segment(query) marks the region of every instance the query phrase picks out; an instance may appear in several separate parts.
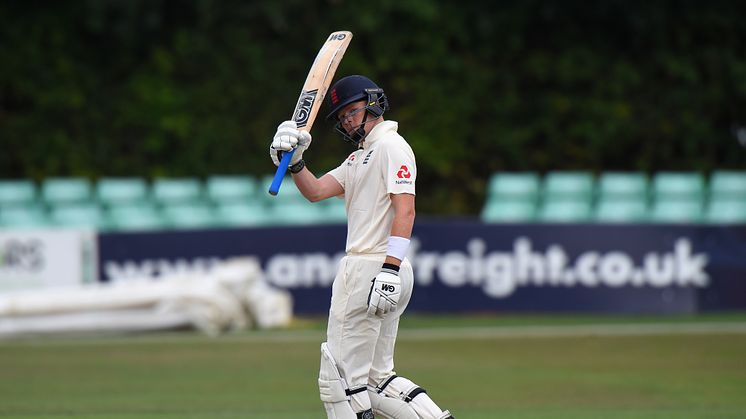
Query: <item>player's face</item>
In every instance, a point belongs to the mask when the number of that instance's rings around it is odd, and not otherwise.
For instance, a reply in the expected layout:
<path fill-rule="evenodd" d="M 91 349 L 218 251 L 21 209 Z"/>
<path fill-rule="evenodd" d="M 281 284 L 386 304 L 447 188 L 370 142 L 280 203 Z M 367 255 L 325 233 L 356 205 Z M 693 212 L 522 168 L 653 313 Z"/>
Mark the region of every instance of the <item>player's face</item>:
<path fill-rule="evenodd" d="M 365 115 L 365 101 L 361 101 L 352 103 L 342 108 L 337 114 L 338 119 L 341 123 L 342 127 L 350 134 L 358 128 L 363 123 L 363 119 Z"/>

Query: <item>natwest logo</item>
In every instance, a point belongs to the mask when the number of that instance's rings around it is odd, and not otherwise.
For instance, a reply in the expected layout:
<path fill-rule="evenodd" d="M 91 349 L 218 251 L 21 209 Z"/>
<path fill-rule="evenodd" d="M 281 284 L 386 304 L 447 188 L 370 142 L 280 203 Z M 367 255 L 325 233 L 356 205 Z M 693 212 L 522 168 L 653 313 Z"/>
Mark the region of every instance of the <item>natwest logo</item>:
<path fill-rule="evenodd" d="M 401 179 L 404 178 L 408 179 L 411 177 L 411 173 L 410 173 L 408 168 L 406 165 L 402 165 L 397 173 L 397 177 Z"/>

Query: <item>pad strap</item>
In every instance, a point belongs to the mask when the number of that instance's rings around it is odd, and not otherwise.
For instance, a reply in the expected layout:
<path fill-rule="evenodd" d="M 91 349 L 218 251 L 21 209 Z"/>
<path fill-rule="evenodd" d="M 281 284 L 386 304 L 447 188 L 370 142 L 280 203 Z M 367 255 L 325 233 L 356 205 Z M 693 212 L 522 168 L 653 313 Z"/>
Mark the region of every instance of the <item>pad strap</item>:
<path fill-rule="evenodd" d="M 376 387 L 377 391 L 378 394 L 382 393 L 387 386 L 396 378 L 397 378 L 397 375 L 393 374 L 395 375 L 392 375 L 384 381 L 381 385 Z"/>
<path fill-rule="evenodd" d="M 407 394 L 403 393 L 404 392 L 400 393 L 404 401 L 408 403 L 412 401 L 417 395 L 424 393 L 428 393 L 421 387 L 417 386 Z M 394 374 L 389 377 L 380 385 L 375 388 L 378 394 L 382 393 L 385 389 L 394 379 L 398 378 L 398 376 Z"/>
<path fill-rule="evenodd" d="M 406 402 L 410 402 L 412 400 L 418 395 L 426 392 L 423 388 L 419 387 L 415 389 L 407 395 L 406 395 L 404 399 Z"/>
<path fill-rule="evenodd" d="M 347 396 L 351 396 L 351 395 L 363 392 L 367 390 L 367 386 L 363 386 L 355 389 L 345 389 L 345 393 Z"/>

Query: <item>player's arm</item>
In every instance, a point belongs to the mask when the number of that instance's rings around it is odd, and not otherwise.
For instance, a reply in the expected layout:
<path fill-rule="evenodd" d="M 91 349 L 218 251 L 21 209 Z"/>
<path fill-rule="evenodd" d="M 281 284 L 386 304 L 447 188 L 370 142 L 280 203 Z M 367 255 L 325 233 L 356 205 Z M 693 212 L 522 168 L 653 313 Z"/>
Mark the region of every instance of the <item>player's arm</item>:
<path fill-rule="evenodd" d="M 401 282 L 398 276 L 399 269 L 408 249 L 415 216 L 414 195 L 406 193 L 390 194 L 392 205 L 394 209 L 394 217 L 389 238 L 386 258 L 380 273 L 372 281 L 371 288 L 368 299 L 368 313 L 382 318 L 392 311 L 396 310 L 401 291 Z"/>
<path fill-rule="evenodd" d="M 342 187 L 332 176 L 328 174 L 318 178 L 306 168 L 302 153 L 311 145 L 312 137 L 308 131 L 298 130 L 295 121 L 284 121 L 279 125 L 270 147 L 270 155 L 275 165 L 279 166 L 283 153 L 296 149 L 289 165 L 289 169 L 299 190 L 309 201 L 316 202 L 330 197 L 339 195 L 344 192 Z"/>
<path fill-rule="evenodd" d="M 415 195 L 404 193 L 399 194 L 390 194 L 392 204 L 394 211 L 394 217 L 390 234 L 395 242 L 399 238 L 407 240 L 407 242 L 402 242 L 402 244 L 407 243 L 410 238 L 415 218 Z M 387 255 L 385 263 L 389 263 L 398 266 L 401 264 L 402 253 L 396 253 L 396 246 L 401 244 L 395 243 L 390 239 L 389 246 L 389 251 Z"/>
<path fill-rule="evenodd" d="M 320 201 L 332 197 L 342 194 L 344 191 L 341 185 L 333 176 L 326 174 L 319 178 L 315 178 L 317 177 L 304 166 L 299 172 L 291 174 L 295 183 L 299 190 L 309 201 L 314 202 Z"/>

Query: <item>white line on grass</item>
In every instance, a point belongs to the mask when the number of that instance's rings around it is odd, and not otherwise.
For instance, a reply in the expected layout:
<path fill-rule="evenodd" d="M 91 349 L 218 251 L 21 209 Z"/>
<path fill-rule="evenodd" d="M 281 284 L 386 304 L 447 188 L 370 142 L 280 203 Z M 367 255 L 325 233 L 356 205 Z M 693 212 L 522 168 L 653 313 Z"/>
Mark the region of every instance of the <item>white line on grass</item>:
<path fill-rule="evenodd" d="M 705 322 L 701 323 L 596 324 L 582 325 L 510 326 L 456 327 L 401 329 L 399 335 L 400 341 L 424 341 L 462 339 L 512 339 L 535 338 L 570 338 L 592 336 L 633 336 L 680 335 L 746 334 L 746 322 Z M 0 340 L 0 347 L 4 344 L 53 345 L 112 345 L 121 344 L 208 343 L 251 342 L 262 343 L 285 342 L 289 343 L 312 342 L 323 342 L 325 332 L 317 330 L 280 330 L 274 331 L 242 332 L 213 338 L 190 332 L 170 332 L 147 335 L 80 337 L 52 337 L 15 339 L 7 341 Z"/>
<path fill-rule="evenodd" d="M 713 323 L 691 323 L 685 324 L 669 323 L 569 325 L 532 326 L 473 327 L 400 330 L 399 338 L 409 340 L 432 340 L 458 338 L 463 339 L 510 338 L 549 338 L 595 336 L 635 336 L 658 335 L 723 334 L 746 334 L 746 323 Z"/>

